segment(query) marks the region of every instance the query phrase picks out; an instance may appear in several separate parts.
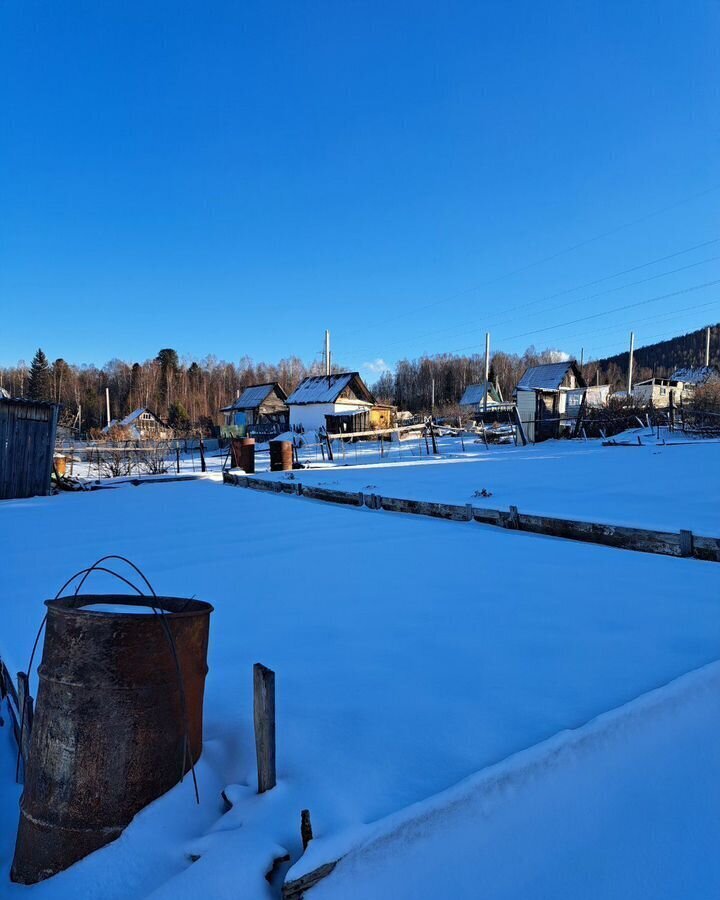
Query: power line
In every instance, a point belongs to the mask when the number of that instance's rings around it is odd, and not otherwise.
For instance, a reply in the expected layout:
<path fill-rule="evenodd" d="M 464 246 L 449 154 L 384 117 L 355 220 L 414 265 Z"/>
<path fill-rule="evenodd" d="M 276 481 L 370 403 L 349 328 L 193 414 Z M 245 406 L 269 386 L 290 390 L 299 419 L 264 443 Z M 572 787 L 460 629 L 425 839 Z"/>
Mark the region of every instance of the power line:
<path fill-rule="evenodd" d="M 502 280 L 524 272 L 539 265 L 552 261 L 564 255 L 628 228 L 641 223 L 720 189 L 720 184 L 718 184 L 683 198 L 668 205 L 588 238 L 543 257 L 507 271 L 454 294 L 431 302 L 413 310 L 414 314 L 457 299 L 468 294 L 473 293 L 483 287 L 490 286 Z M 409 314 L 404 312 L 397 315 L 374 322 L 375 325 L 403 318 Z M 363 329 L 356 329 L 345 336 L 350 337 Z"/>
<path fill-rule="evenodd" d="M 673 269 L 652 275 L 642 279 L 616 286 L 545 309 L 542 313 L 548 313 L 576 304 L 583 303 L 614 292 L 633 287 L 715 261 L 720 260 L 720 254 Z M 490 321 L 481 326 L 463 329 L 464 334 L 474 333 L 503 325 L 515 321 L 511 318 L 505 318 L 499 321 Z M 453 326 L 449 328 L 432 330 L 409 340 L 416 340 L 444 333 L 456 331 L 459 326 Z M 509 314 L 543 301 L 539 299 L 512 307 L 505 312 Z M 669 256 L 675 256 L 720 241 L 720 237 L 685 250 Z M 662 260 L 658 259 L 629 269 L 624 272 L 635 271 Z M 599 283 L 617 276 L 622 273 L 617 273 L 597 280 L 593 283 Z M 406 339 L 385 346 L 390 347 L 408 343 Z M 570 288 L 557 295 L 569 293 L 580 288 Z M 363 348 L 356 352 L 363 353 Z"/>
<path fill-rule="evenodd" d="M 720 279 L 703 283 L 629 304 L 625 304 L 614 308 L 574 319 L 513 335 L 505 336 L 501 339 L 507 341 L 542 333 L 569 325 L 592 320 L 608 315 L 630 309 L 678 296 L 718 284 Z M 474 344 L 461 348 L 457 348 L 446 352 L 457 352 L 479 346 Z"/>
<path fill-rule="evenodd" d="M 626 340 L 626 331 L 632 327 L 636 330 L 641 326 L 651 322 L 670 321 L 681 318 L 686 312 L 696 312 L 713 306 L 717 307 L 720 301 L 716 297 L 712 300 L 701 304 L 695 304 L 679 308 L 670 313 L 662 313 L 639 319 L 635 318 L 623 324 L 616 324 L 600 329 L 594 329 L 593 334 L 604 334 L 615 331 L 622 331 L 622 341 Z M 586 332 L 563 337 L 562 342 L 564 346 L 573 341 L 585 341 L 588 336 Z M 591 352 L 603 348 L 585 344 L 586 348 Z M 610 346 L 610 343 L 602 346 Z"/>

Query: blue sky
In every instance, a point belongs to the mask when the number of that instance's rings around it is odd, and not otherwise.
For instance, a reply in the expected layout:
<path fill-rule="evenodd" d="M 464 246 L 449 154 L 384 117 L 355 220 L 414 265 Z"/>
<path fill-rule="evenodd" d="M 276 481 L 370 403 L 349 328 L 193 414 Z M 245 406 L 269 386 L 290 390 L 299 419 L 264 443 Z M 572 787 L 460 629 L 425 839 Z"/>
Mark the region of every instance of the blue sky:
<path fill-rule="evenodd" d="M 400 357 L 447 351 L 481 351 L 489 327 L 494 348 L 521 352 L 529 343 L 592 356 L 624 350 L 632 326 L 639 344 L 720 320 L 720 230 L 720 7 L 714 2 L 512 2 L 434 3 L 64 2 L 7 0 L 0 10 L 0 365 L 30 358 L 38 344 L 53 358 L 100 364 L 113 357 L 142 361 L 168 346 L 187 356 L 271 361 L 293 354 L 312 360 L 330 327 L 335 359 L 369 374 Z"/>

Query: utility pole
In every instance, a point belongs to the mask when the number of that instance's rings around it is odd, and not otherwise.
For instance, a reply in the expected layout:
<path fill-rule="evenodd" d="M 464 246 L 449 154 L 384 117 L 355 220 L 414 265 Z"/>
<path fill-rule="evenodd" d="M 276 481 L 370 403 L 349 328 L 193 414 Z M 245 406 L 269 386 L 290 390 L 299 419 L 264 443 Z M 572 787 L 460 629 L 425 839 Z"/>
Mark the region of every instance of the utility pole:
<path fill-rule="evenodd" d="M 111 418 L 110 415 L 110 402 L 109 387 L 106 387 L 106 406 L 107 422 L 108 428 L 110 425 Z"/>
<path fill-rule="evenodd" d="M 330 334 L 329 330 L 325 330 L 325 373 L 329 379 L 331 373 L 330 340 Z"/>
<path fill-rule="evenodd" d="M 487 413 L 487 399 L 489 377 L 490 361 L 490 333 L 487 331 L 485 338 L 485 373 L 484 382 L 485 380 L 484 389 L 484 413 Z"/>
<path fill-rule="evenodd" d="M 709 368 L 710 362 L 710 340 L 711 330 L 709 325 L 706 330 L 706 338 L 705 361 L 705 366 Z"/>
<path fill-rule="evenodd" d="M 627 390 L 628 398 L 630 398 L 632 393 L 633 358 L 634 348 L 634 332 L 630 332 L 629 364 L 628 369 L 628 385 Z"/>
<path fill-rule="evenodd" d="M 584 348 L 581 347 L 580 362 L 580 367 L 582 371 L 582 369 L 584 361 Z"/>
<path fill-rule="evenodd" d="M 434 374 L 431 378 L 431 417 L 434 413 L 435 399 L 435 379 Z"/>

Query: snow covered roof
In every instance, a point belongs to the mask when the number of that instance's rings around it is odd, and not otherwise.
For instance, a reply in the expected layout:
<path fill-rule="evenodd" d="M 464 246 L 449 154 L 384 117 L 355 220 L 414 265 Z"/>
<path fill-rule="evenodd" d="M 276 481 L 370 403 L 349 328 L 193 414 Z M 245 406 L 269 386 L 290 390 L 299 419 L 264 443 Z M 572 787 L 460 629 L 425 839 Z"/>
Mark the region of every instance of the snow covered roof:
<path fill-rule="evenodd" d="M 127 427 L 131 426 L 140 419 L 140 416 L 145 413 L 149 414 L 157 423 L 164 424 L 156 415 L 146 408 L 138 408 L 121 420 L 114 419 L 102 429 L 104 433 L 115 427 Z"/>
<path fill-rule="evenodd" d="M 158 417 L 148 409 L 139 407 L 119 422 L 120 426 L 127 426 L 138 420 L 143 413 L 147 413 L 155 419 L 159 421 Z"/>
<path fill-rule="evenodd" d="M 717 366 L 699 366 L 695 367 L 687 367 L 681 368 L 672 373 L 671 378 L 673 380 L 695 385 L 705 384 L 709 381 L 720 377 L 720 373 Z"/>
<path fill-rule="evenodd" d="M 485 394 L 487 390 L 488 403 L 502 403 L 502 397 L 497 388 L 490 382 L 467 385 L 460 401 L 460 406 L 470 406 L 484 403 Z"/>
<path fill-rule="evenodd" d="M 258 408 L 276 388 L 283 400 L 287 399 L 286 394 L 277 382 L 259 384 L 246 387 L 238 398 L 231 404 L 220 411 L 253 409 Z"/>
<path fill-rule="evenodd" d="M 374 399 L 357 372 L 331 374 L 330 376 L 311 376 L 304 379 L 287 399 L 288 405 L 295 405 L 321 403 L 334 403 L 347 388 L 351 387 L 357 398 L 362 401 L 374 403 Z"/>
<path fill-rule="evenodd" d="M 517 390 L 558 390 L 570 369 L 574 369 L 580 387 L 584 386 L 584 381 L 576 364 L 572 359 L 561 362 L 544 364 L 528 367 L 517 385 Z"/>

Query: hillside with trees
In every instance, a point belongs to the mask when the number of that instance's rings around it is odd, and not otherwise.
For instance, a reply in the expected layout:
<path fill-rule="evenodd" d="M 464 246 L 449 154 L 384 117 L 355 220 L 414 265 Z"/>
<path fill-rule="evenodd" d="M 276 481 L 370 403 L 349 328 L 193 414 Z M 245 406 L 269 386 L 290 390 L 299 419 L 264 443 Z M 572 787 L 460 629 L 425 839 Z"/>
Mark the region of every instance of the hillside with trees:
<path fill-rule="evenodd" d="M 678 368 L 705 365 L 706 328 L 698 330 L 666 340 L 636 348 L 634 352 L 634 381 L 655 377 L 667 377 Z M 585 376 L 589 383 L 595 383 L 599 375 L 599 382 L 612 384 L 616 389 L 626 385 L 629 357 L 629 351 L 588 363 L 583 367 Z M 710 364 L 720 365 L 720 323 L 711 326 L 710 355 Z"/>

